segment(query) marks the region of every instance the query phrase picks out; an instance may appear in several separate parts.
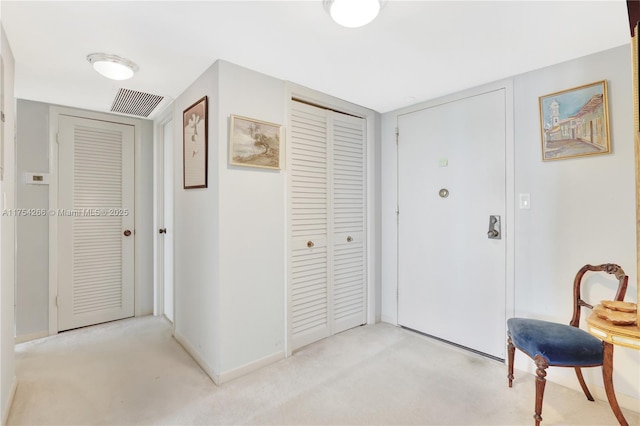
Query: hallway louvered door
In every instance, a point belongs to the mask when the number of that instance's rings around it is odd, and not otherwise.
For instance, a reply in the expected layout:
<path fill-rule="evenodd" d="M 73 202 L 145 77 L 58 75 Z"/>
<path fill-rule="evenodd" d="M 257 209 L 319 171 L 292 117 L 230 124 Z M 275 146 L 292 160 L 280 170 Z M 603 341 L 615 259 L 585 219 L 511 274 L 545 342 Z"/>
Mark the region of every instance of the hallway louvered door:
<path fill-rule="evenodd" d="M 58 211 L 56 217 L 58 221 L 58 331 L 134 316 L 134 227 L 134 126 L 62 115 L 59 120 L 58 148 L 59 152 L 58 194 Z"/>
<path fill-rule="evenodd" d="M 290 194 L 291 200 L 290 221 L 291 225 L 290 270 L 290 313 L 292 341 L 294 349 L 330 335 L 329 313 L 328 264 L 327 236 L 329 227 L 328 170 L 328 129 L 326 111 L 292 102 L 292 136 L 290 176 Z"/>
<path fill-rule="evenodd" d="M 289 325 L 292 350 L 336 333 L 365 323 L 365 262 L 364 239 L 365 218 L 364 143 L 364 120 L 297 102 L 292 100 L 291 109 L 290 202 L 289 308 Z"/>
<path fill-rule="evenodd" d="M 365 309 L 364 266 L 365 262 L 364 241 L 365 208 L 364 199 L 365 195 L 364 168 L 364 120 L 359 118 L 336 113 L 332 113 L 332 125 L 333 144 L 331 181 L 333 202 L 332 206 L 333 250 L 332 274 L 333 292 L 333 332 L 337 333 L 365 323 Z"/>

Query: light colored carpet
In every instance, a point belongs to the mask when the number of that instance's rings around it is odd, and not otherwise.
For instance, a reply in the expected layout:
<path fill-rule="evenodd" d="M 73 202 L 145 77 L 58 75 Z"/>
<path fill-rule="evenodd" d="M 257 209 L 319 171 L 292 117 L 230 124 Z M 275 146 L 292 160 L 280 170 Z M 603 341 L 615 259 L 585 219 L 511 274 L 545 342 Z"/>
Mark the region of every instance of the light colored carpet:
<path fill-rule="evenodd" d="M 305 347 L 291 357 L 253 373 L 217 387 L 172 337 L 170 326 L 163 318 L 142 317 L 93 326 L 22 344 L 16 346 L 18 386 L 8 424 L 47 424 L 64 425 L 87 424 L 129 425 L 146 424 L 213 424 L 320 425 L 533 425 L 534 376 L 517 371 L 513 389 L 508 389 L 504 365 L 387 324 L 359 327 Z M 581 393 L 548 382 L 543 410 L 543 425 L 562 424 L 614 425 L 616 421 L 606 401 L 589 402 Z M 624 410 L 629 424 L 640 424 L 640 415 Z"/>

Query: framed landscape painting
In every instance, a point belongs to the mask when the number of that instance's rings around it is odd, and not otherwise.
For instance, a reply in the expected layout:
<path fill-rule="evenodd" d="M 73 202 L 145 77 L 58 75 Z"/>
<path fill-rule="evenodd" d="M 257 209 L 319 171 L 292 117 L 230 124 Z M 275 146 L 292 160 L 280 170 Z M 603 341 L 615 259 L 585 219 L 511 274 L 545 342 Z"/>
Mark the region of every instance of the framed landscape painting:
<path fill-rule="evenodd" d="M 539 98 L 542 147 L 543 161 L 610 153 L 609 118 L 607 92 L 607 82 L 603 80 L 598 82 L 546 95 Z"/>
<path fill-rule="evenodd" d="M 232 115 L 230 121 L 230 163 L 234 165 L 272 169 L 280 170 L 280 155 L 281 125 L 239 116 Z"/>

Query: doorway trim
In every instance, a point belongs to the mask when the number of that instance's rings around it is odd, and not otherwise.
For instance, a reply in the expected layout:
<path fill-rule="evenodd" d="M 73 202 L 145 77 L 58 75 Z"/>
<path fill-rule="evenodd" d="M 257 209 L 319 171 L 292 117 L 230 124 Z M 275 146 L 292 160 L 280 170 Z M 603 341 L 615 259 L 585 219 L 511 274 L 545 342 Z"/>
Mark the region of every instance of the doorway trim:
<path fill-rule="evenodd" d="M 154 149 L 153 153 L 154 169 L 154 200 L 153 204 L 154 214 L 153 236 L 154 282 L 154 316 L 161 316 L 165 314 L 164 307 L 164 249 L 165 239 L 159 237 L 158 231 L 161 224 L 164 224 L 164 159 L 165 155 L 164 144 L 165 140 L 164 135 L 164 126 L 168 123 L 173 120 L 173 103 L 171 103 L 162 113 L 158 119 L 154 121 Z"/>
<path fill-rule="evenodd" d="M 514 91 L 512 79 L 506 79 L 467 90 L 447 96 L 406 107 L 395 111 L 383 118 L 383 122 L 397 130 L 397 119 L 401 115 L 479 95 L 488 92 L 505 89 L 505 133 L 506 137 L 505 156 L 505 202 L 506 216 L 504 232 L 506 247 L 506 259 L 505 276 L 506 280 L 505 299 L 505 309 L 507 318 L 514 316 L 515 312 L 515 218 L 515 199 L 514 112 Z M 398 325 L 398 274 L 399 254 L 398 250 L 399 238 L 397 217 L 398 195 L 398 146 L 396 142 L 389 141 L 384 144 L 394 144 L 394 150 L 395 160 L 393 164 L 394 194 L 396 217 L 393 222 L 394 243 L 392 248 L 394 252 L 392 257 L 393 261 L 392 269 L 383 274 L 388 277 L 393 277 L 393 282 L 386 285 L 385 295 L 395 294 L 395 312 L 388 312 L 382 320 Z M 385 137 L 396 137 L 394 133 L 387 131 Z M 506 322 L 504 328 L 506 342 Z M 387 215 L 387 230 L 389 228 Z"/>
<path fill-rule="evenodd" d="M 127 117 L 55 106 L 51 106 L 49 110 L 49 210 L 56 210 L 58 206 L 58 169 L 59 155 L 57 139 L 60 115 L 67 115 L 87 119 L 130 125 L 134 127 L 134 231 L 142 228 L 141 206 L 140 193 L 141 195 L 142 124 L 140 120 Z M 58 291 L 58 259 L 57 255 L 58 243 L 58 223 L 56 215 L 49 215 L 49 335 L 55 335 L 59 332 L 57 299 Z M 142 309 L 141 284 L 142 280 L 141 255 L 141 245 L 135 240 L 134 247 L 134 315 L 139 316 L 143 314 Z"/>

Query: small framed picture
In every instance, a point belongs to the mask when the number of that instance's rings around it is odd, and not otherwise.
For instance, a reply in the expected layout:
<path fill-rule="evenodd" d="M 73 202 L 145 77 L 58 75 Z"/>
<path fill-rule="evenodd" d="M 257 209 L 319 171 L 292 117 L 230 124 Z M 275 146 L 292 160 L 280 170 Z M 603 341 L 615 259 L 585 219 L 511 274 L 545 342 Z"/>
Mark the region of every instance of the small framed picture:
<path fill-rule="evenodd" d="M 280 170 L 281 132 L 281 125 L 239 116 L 232 115 L 230 119 L 230 164 L 234 165 L 272 169 Z"/>
<path fill-rule="evenodd" d="M 205 96 L 183 111 L 183 185 L 184 189 L 198 188 L 207 188 L 207 172 L 208 162 L 207 158 L 208 116 L 207 97 Z"/>
<path fill-rule="evenodd" d="M 601 81 L 594 83 L 546 95 L 539 98 L 542 147 L 543 161 L 610 153 L 609 122 L 607 91 L 607 81 Z"/>

